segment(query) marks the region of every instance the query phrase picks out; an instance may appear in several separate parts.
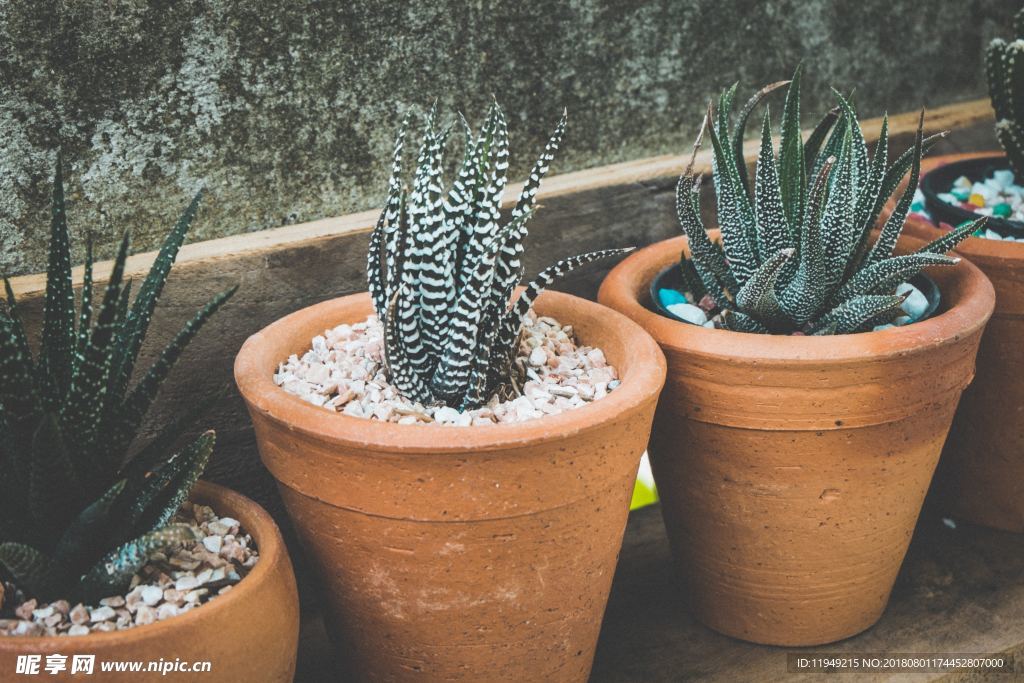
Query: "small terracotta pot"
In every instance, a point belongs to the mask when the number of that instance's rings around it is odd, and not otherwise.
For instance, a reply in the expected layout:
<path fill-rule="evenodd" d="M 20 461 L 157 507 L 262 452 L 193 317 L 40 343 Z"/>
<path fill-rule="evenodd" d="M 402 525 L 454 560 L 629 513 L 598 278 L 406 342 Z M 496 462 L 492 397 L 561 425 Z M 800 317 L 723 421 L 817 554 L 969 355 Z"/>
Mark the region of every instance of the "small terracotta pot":
<path fill-rule="evenodd" d="M 551 291 L 537 301 L 537 312 L 572 324 L 582 342 L 602 348 L 623 382 L 606 397 L 572 411 L 523 423 L 467 427 L 393 424 L 330 413 L 276 387 L 271 378 L 279 362 L 308 348 L 312 337 L 337 324 L 364 320 L 373 310 L 367 293 L 327 301 L 287 316 L 249 338 L 236 358 L 235 378 L 252 415 L 262 460 L 278 481 L 286 507 L 328 592 L 326 626 L 340 650 L 344 675 L 353 680 L 443 680 L 586 681 L 624 531 L 637 465 L 648 441 L 655 404 L 665 376 L 665 358 L 651 338 L 630 320 L 597 304 Z"/>
<path fill-rule="evenodd" d="M 119 677 L 133 681 L 199 680 L 211 683 L 235 683 L 242 681 L 290 682 L 294 678 L 299 625 L 298 598 L 292 567 L 279 531 L 269 514 L 251 500 L 231 490 L 206 482 L 199 482 L 192 497 L 194 502 L 210 506 L 220 515 L 236 518 L 257 543 L 261 558 L 250 573 L 229 592 L 194 610 L 168 620 L 127 630 L 76 637 L 0 637 L 0 680 L 14 680 L 18 656 L 42 655 L 40 678 L 49 681 L 113 680 Z M 210 661 L 210 671 L 199 673 L 145 671 L 151 662 L 192 664 Z M 94 675 L 69 674 L 73 655 L 95 655 Z M 100 669 L 103 662 L 142 662 L 142 673 L 105 673 Z M 67 671 L 50 676 L 44 669 L 47 655 L 66 655 Z"/>
<path fill-rule="evenodd" d="M 946 310 L 935 317 L 906 327 L 853 335 L 801 337 L 748 334 L 705 328 L 665 318 L 649 310 L 648 284 L 659 271 L 678 260 L 687 240 L 681 236 L 638 251 L 613 269 L 601 287 L 599 301 L 626 314 L 650 332 L 665 351 L 670 370 L 656 416 L 649 452 L 669 539 L 696 616 L 718 632 L 757 643 L 806 646 L 839 640 L 868 628 L 881 616 L 905 553 L 960 393 L 973 377 L 976 347 L 995 300 L 989 282 L 970 263 L 928 273 L 939 283 Z"/>
<path fill-rule="evenodd" d="M 1024 375 L 1024 243 L 1000 241 L 970 237 L 956 251 L 972 262 L 991 280 L 996 292 L 995 312 L 984 334 L 978 356 L 976 380 L 965 393 L 957 412 L 936 476 L 937 502 L 948 514 L 979 524 L 1020 533 L 1024 532 L 1024 384 L 1021 380 Z M 920 215 L 910 215 L 903 233 L 927 240 L 935 239 L 945 232 Z M 950 162 L 992 155 L 991 153 L 950 155 L 924 160 L 921 170 L 925 173 Z M 884 221 L 895 207 L 893 199 L 886 206 L 880 220 Z"/>

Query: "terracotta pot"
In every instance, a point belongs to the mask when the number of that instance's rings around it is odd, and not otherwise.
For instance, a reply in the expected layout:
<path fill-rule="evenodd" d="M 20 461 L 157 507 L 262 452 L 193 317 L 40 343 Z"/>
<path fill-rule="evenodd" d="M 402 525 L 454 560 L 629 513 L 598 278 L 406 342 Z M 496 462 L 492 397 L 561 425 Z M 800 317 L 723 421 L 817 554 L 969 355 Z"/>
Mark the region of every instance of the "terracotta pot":
<path fill-rule="evenodd" d="M 212 507 L 219 515 L 234 517 L 254 539 L 260 552 L 260 560 L 249 574 L 229 592 L 194 610 L 168 620 L 128 630 L 77 637 L 0 637 L 0 680 L 14 680 L 18 656 L 42 655 L 41 672 L 38 677 L 48 681 L 115 680 L 148 681 L 193 680 L 215 683 L 235 683 L 242 681 L 290 682 L 294 677 L 299 626 L 298 599 L 292 567 L 278 528 L 268 514 L 254 502 L 235 492 L 207 482 L 199 482 L 191 500 Z M 210 671 L 201 673 L 145 671 L 150 662 L 176 663 L 176 659 L 191 666 L 199 662 L 210 662 Z M 72 657 L 78 654 L 95 656 L 94 675 L 70 674 Z M 103 673 L 100 668 L 103 662 L 142 662 L 143 673 Z M 48 675 L 44 669 L 47 655 L 67 655 L 67 670 L 58 675 Z"/>
<path fill-rule="evenodd" d="M 989 283 L 970 263 L 929 273 L 940 285 L 945 311 L 911 326 L 861 334 L 824 337 L 771 336 L 709 329 L 665 318 L 649 310 L 648 282 L 661 270 L 677 260 L 687 241 L 682 237 L 655 244 L 630 256 L 613 269 L 600 289 L 599 300 L 638 322 L 653 335 L 667 355 L 669 373 L 656 416 L 649 452 L 669 538 L 696 617 L 718 632 L 757 643 L 806 646 L 839 640 L 868 628 L 881 616 L 905 553 L 960 393 L 973 377 L 976 347 L 995 300 Z"/>
<path fill-rule="evenodd" d="M 956 249 L 991 279 L 996 293 L 995 312 L 984 334 L 978 356 L 976 380 L 965 393 L 955 418 L 936 477 L 937 504 L 950 515 L 976 523 L 1020 533 L 1024 531 L 1024 382 L 1020 381 L 1024 374 L 1024 243 L 999 241 L 970 237 Z M 911 215 L 903 232 L 929 241 L 944 233 L 921 215 Z M 954 161 L 991 155 L 991 153 L 950 155 L 924 160 L 922 170 L 926 172 Z M 891 201 L 884 210 L 882 220 L 888 217 L 894 207 Z"/>
<path fill-rule="evenodd" d="M 249 338 L 236 358 L 235 377 L 253 419 L 262 460 L 278 481 L 287 510 L 328 592 L 326 626 L 340 650 L 344 675 L 353 680 L 445 680 L 586 681 L 620 547 L 638 463 L 647 444 L 657 396 L 665 379 L 665 359 L 649 335 L 629 320 L 592 302 L 548 291 L 537 302 L 537 312 L 573 325 L 582 342 L 600 347 L 618 369 L 623 383 L 606 397 L 578 409 L 524 423 L 473 427 L 393 424 L 328 413 L 273 385 L 272 375 L 280 361 L 309 347 L 311 337 L 338 323 L 362 321 L 373 311 L 367 293 L 330 300 L 287 316 Z"/>

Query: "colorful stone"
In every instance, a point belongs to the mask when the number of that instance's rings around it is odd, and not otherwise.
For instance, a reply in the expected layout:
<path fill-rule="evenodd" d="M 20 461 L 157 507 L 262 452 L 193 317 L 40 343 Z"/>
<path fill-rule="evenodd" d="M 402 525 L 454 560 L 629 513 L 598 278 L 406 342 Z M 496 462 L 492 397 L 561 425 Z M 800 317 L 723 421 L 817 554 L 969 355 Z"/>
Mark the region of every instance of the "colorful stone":
<path fill-rule="evenodd" d="M 682 304 L 689 303 L 684 294 L 674 289 L 662 288 L 658 292 L 658 296 L 661 304 L 666 308 L 676 304 Z"/>

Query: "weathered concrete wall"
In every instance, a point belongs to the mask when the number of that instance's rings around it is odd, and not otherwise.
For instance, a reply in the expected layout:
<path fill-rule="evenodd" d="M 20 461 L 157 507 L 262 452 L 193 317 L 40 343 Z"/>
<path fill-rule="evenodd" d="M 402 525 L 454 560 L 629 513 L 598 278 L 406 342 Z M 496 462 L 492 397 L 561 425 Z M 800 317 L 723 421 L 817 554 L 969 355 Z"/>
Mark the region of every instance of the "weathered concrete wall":
<path fill-rule="evenodd" d="M 199 183 L 211 190 L 192 240 L 256 230 L 374 207 L 381 199 L 387 154 L 399 120 L 408 110 L 420 111 L 437 96 L 442 111 L 464 110 L 475 121 L 494 92 L 507 109 L 513 140 L 513 172 L 523 172 L 565 105 L 571 114 L 568 141 L 556 172 L 680 150 L 690 143 L 707 97 L 738 78 L 750 93 L 756 85 L 786 77 L 802 59 L 810 78 L 804 111 L 822 112 L 829 83 L 845 91 L 856 87 L 861 111 L 901 110 L 979 96 L 984 90 L 980 55 L 989 36 L 1006 31 L 1016 3 L 997 0 L 778 0 L 701 0 L 536 2 L 435 0 L 421 3 L 381 0 L 342 2 L 275 2 L 268 0 L 0 0 L 0 273 L 17 274 L 44 269 L 47 195 L 57 143 L 64 145 L 70 175 L 71 219 L 80 255 L 84 233 L 91 230 L 104 257 L 124 229 L 132 229 L 135 252 L 153 248 Z"/>

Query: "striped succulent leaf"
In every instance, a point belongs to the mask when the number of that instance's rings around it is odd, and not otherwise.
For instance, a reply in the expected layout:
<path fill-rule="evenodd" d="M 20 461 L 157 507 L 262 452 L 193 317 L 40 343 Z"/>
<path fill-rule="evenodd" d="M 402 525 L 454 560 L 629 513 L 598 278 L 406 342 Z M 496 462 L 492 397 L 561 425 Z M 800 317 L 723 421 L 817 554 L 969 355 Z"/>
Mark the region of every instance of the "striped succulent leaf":
<path fill-rule="evenodd" d="M 57 156 L 57 177 L 53 187 L 52 214 L 50 238 L 53 248 L 49 250 L 48 272 L 44 311 L 40 373 L 50 385 L 59 386 L 67 383 L 70 376 L 75 333 L 75 318 L 70 255 L 62 178 L 61 155 Z"/>
<path fill-rule="evenodd" d="M 390 273 L 395 273 L 395 254 L 399 248 L 399 243 L 402 239 L 401 230 L 405 201 L 401 180 L 404 143 L 408 122 L 408 117 L 402 124 L 393 150 L 391 174 L 389 178 L 387 200 L 372 234 L 368 255 L 367 271 L 369 275 L 369 290 L 378 309 L 384 308 L 397 291 L 397 278 L 393 281 L 384 281 L 384 275 Z"/>
<path fill-rule="evenodd" d="M 392 299 L 387 310 L 382 314 L 378 310 L 378 315 L 384 321 L 384 337 L 385 341 L 384 358 L 391 380 L 404 395 L 417 402 L 428 403 L 433 399 L 426 379 L 417 372 L 417 368 L 409 358 L 405 348 L 409 334 L 404 334 L 400 325 L 400 310 L 410 307 L 411 290 L 403 284 Z M 419 344 L 418 336 L 414 341 Z"/>
<path fill-rule="evenodd" d="M 737 162 L 729 146 L 723 142 L 729 140 L 728 111 L 731 101 L 728 91 L 720 98 L 718 122 L 707 128 L 714 149 L 715 185 L 718 201 L 718 214 L 726 255 L 737 280 L 741 285 L 756 270 L 758 261 L 754 211 L 750 204 L 747 188 L 742 184 L 737 167 Z M 708 120 L 715 120 L 714 111 L 709 109 Z"/>
<path fill-rule="evenodd" d="M 713 243 L 705 231 L 701 220 L 699 205 L 700 179 L 692 176 L 692 161 L 690 168 L 679 180 L 676 190 L 676 212 L 684 233 L 688 238 L 692 259 L 685 261 L 699 277 L 706 292 L 711 295 L 720 307 L 726 309 L 731 308 L 733 295 L 739 288 L 734 275 L 719 244 Z M 684 265 L 684 272 L 688 269 Z"/>
<path fill-rule="evenodd" d="M 630 252 L 633 248 L 622 248 L 595 251 L 564 259 L 546 268 L 526 286 L 511 308 L 507 311 L 497 325 L 497 337 L 492 346 L 489 365 L 491 373 L 487 385 L 491 391 L 496 391 L 507 382 L 523 321 L 538 297 L 547 287 L 573 270 L 598 260 L 624 255 Z"/>
<path fill-rule="evenodd" d="M 986 73 L 991 100 L 996 119 L 995 133 L 1007 156 L 1017 178 L 1024 178 L 1024 7 L 1015 16 L 1014 25 L 1015 39 L 1009 42 L 997 37 L 990 43 L 986 52 Z"/>
<path fill-rule="evenodd" d="M 171 548 L 189 541 L 199 540 L 192 527 L 182 524 L 174 524 L 144 534 L 120 546 L 106 555 L 87 572 L 80 580 L 82 600 L 95 601 L 109 595 L 122 593 L 127 590 L 133 575 L 139 571 L 153 554 L 166 551 Z"/>
<path fill-rule="evenodd" d="M 214 431 L 207 431 L 190 444 L 157 466 L 147 476 L 137 477 L 131 483 L 137 486 L 135 495 L 126 507 L 125 521 L 126 533 L 130 534 L 140 529 L 155 530 L 166 525 L 185 501 L 209 462 L 215 442 Z"/>
<path fill-rule="evenodd" d="M 496 276 L 496 262 L 502 246 L 512 233 L 529 219 L 530 213 L 523 213 L 511 222 L 489 241 L 478 259 L 474 270 L 459 292 L 457 301 L 449 317 L 450 328 L 446 345 L 441 352 L 441 360 L 436 368 L 430 384 L 431 394 L 442 400 L 462 400 L 472 372 L 481 326 L 486 319 L 494 293 L 492 286 Z"/>
<path fill-rule="evenodd" d="M 760 102 L 769 94 L 783 87 L 789 85 L 790 81 L 778 81 L 763 87 L 748 100 L 740 112 L 734 130 L 732 141 L 733 157 L 738 160 L 744 160 L 744 133 L 748 120 Z M 737 167 L 742 185 L 746 186 L 748 182 L 746 163 L 739 163 Z"/>
<path fill-rule="evenodd" d="M 396 142 L 388 204 L 371 235 L 366 276 L 376 312 L 384 327 L 384 358 L 391 381 L 406 396 L 425 405 L 447 405 L 461 410 L 481 406 L 510 384 L 511 361 L 525 314 L 542 288 L 576 266 L 623 252 L 611 250 L 568 259 L 548 269 L 512 304 L 513 295 L 523 276 L 524 242 L 540 185 L 564 136 L 566 121 L 564 113 L 529 175 L 508 220 L 503 222 L 501 209 L 509 162 L 508 132 L 504 112 L 496 102 L 491 104 L 478 135 L 460 115 L 459 124 L 464 142 L 463 156 L 450 187 L 442 187 L 441 174 L 446 135 L 435 134 L 435 113 L 429 116 L 410 191 L 399 181 L 404 131 Z"/>
<path fill-rule="evenodd" d="M 112 377 L 117 391 L 124 391 L 131 376 L 137 356 L 140 350 L 165 283 L 179 250 L 199 208 L 203 193 L 201 189 L 195 196 L 165 240 L 131 307 L 119 332 L 119 342 L 112 364 Z"/>
<path fill-rule="evenodd" d="M 945 134 L 925 137 L 923 112 L 914 145 L 889 164 L 887 159 L 888 123 L 885 119 L 874 155 L 870 154 L 852 103 L 834 90 L 837 104 L 814 128 L 805 145 L 800 134 L 799 67 L 789 83 L 782 119 L 779 151 L 773 149 L 769 111 L 765 112 L 761 129 L 761 142 L 753 184 L 746 177 L 740 157 L 750 106 L 745 107 L 734 129 L 729 114 L 735 95 L 735 85 L 720 96 L 717 113 L 709 107 L 694 152 L 707 132 L 713 145 L 713 170 L 721 235 L 721 249 L 705 232 L 699 205 L 699 179 L 694 177 L 691 163 L 680 179 L 676 199 L 678 218 L 689 241 L 690 257 L 683 260 L 683 276 L 697 295 L 710 294 L 727 329 L 758 333 L 842 334 L 865 331 L 889 317 L 904 299 L 895 295 L 896 287 L 927 267 L 953 265 L 959 260 L 945 256 L 979 224 L 958 229 L 911 255 L 893 255 L 919 175 L 921 156 Z M 909 187 L 874 241 L 871 232 L 886 201 L 910 171 Z M 763 97 L 764 89 L 753 97 L 754 106 Z"/>
<path fill-rule="evenodd" d="M 35 598 L 75 600 L 112 595 L 160 542 L 182 537 L 180 532 L 161 532 L 206 466 L 213 443 L 212 432 L 177 454 L 173 447 L 190 425 L 183 419 L 167 426 L 152 442 L 139 448 L 137 461 L 131 450 L 145 415 L 177 358 L 210 316 L 232 296 L 234 288 L 219 295 L 203 308 L 157 357 L 157 361 L 132 385 L 136 362 L 164 284 L 198 207 L 198 194 L 168 236 L 134 299 L 125 271 L 129 236 L 123 237 L 103 292 L 94 291 L 91 244 L 87 244 L 84 281 L 77 315 L 71 283 L 70 246 L 61 173 L 58 166 L 54 183 L 49 267 L 41 351 L 33 358 L 10 284 L 5 281 L 6 301 L 0 308 L 0 544 L 0 578 L 10 579 Z M 114 571 L 92 571 L 98 565 Z"/>
<path fill-rule="evenodd" d="M 32 441 L 32 457 L 29 473 L 29 497 L 30 511 L 36 528 L 50 535 L 60 534 L 82 506 L 82 475 L 71 458 L 69 447 L 56 416 L 47 412 L 39 422 Z"/>
<path fill-rule="evenodd" d="M 59 568 L 51 558 L 30 545 L 18 542 L 0 542 L 0 566 L 22 591 L 35 595 L 53 594 L 55 585 L 62 583 L 59 578 Z"/>
<path fill-rule="evenodd" d="M 167 345 L 155 361 L 127 395 L 124 405 L 118 412 L 118 429 L 111 435 L 120 446 L 127 447 L 141 425 L 142 420 L 156 398 L 160 388 L 182 353 L 204 325 L 234 294 L 239 287 L 235 285 L 217 295 L 193 316 Z"/>
<path fill-rule="evenodd" d="M 507 302 L 524 273 L 522 257 L 525 252 L 525 240 L 528 234 L 527 220 L 518 220 L 532 211 L 541 181 L 547 173 L 564 136 L 567 120 L 567 111 L 563 111 L 563 115 L 549 139 L 542 153 L 538 158 L 525 182 L 516 205 L 511 212 L 512 221 L 516 223 L 517 227 L 502 244 L 496 263 L 496 274 L 492 284 L 491 299 L 493 303 L 486 315 L 494 322 L 504 313 L 503 303 Z"/>
<path fill-rule="evenodd" d="M 839 334 L 843 330 L 855 330 L 885 322 L 900 314 L 902 310 L 900 307 L 907 295 L 861 295 L 845 301 L 814 322 L 808 330 L 812 335 Z"/>

